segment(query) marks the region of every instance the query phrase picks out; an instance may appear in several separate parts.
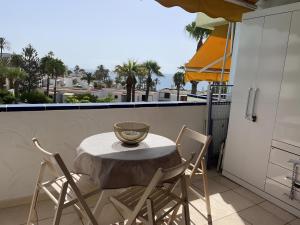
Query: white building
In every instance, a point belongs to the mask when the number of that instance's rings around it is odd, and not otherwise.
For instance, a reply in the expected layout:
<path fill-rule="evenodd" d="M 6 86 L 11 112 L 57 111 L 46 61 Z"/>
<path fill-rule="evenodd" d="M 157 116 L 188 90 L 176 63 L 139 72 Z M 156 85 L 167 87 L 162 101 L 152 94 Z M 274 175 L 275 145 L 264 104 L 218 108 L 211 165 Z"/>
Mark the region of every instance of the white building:
<path fill-rule="evenodd" d="M 173 89 L 166 88 L 159 90 L 159 96 L 158 101 L 177 101 L 177 89 Z M 187 101 L 187 91 L 183 90 L 180 90 L 179 99 L 179 101 Z"/>

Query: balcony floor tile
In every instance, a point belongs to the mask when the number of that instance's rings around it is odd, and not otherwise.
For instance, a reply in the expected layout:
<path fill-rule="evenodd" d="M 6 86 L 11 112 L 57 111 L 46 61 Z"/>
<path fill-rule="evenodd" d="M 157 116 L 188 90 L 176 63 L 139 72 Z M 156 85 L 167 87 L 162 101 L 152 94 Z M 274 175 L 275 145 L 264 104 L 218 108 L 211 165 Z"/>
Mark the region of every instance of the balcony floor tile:
<path fill-rule="evenodd" d="M 206 225 L 210 224 L 217 225 L 262 225 L 266 224 L 279 225 L 283 224 L 294 225 L 300 225 L 300 220 L 294 216 L 242 187 L 213 171 L 209 171 L 209 185 L 212 214 L 212 223 L 209 223 L 206 218 L 206 211 L 205 202 L 197 197 L 193 192 L 189 191 L 191 225 Z M 0 225 L 25 225 L 29 209 L 29 205 L 21 205 L 14 207 L 0 209 Z M 48 201 L 39 201 L 38 208 L 39 225 L 51 225 L 54 214 L 54 208 L 52 202 Z M 118 225 L 123 223 L 118 223 L 120 217 L 111 205 L 107 205 L 97 219 L 102 224 L 106 225 L 111 224 Z M 63 211 L 63 215 L 61 225 L 82 225 L 82 223 L 71 207 Z M 179 211 L 176 220 L 175 225 L 183 225 L 181 209 Z M 196 178 L 193 183 L 200 189 L 202 183 L 201 179 Z M 89 206 L 93 207 L 97 199 L 97 196 L 88 201 Z M 113 215 L 114 221 L 104 220 L 103 216 L 107 216 L 108 214 Z"/>

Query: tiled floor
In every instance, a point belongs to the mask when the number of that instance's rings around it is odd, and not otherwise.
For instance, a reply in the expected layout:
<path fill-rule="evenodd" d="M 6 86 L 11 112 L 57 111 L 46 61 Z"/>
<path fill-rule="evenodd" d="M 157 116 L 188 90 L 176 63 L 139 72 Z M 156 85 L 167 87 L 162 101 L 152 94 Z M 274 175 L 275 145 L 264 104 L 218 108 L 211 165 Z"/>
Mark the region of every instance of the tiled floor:
<path fill-rule="evenodd" d="M 285 225 L 300 225 L 300 219 L 281 209 L 253 193 L 220 175 L 213 171 L 209 171 L 209 187 L 210 193 L 213 225 Z M 22 205 L 22 206 L 0 209 L 0 225 L 20 225 L 26 224 L 26 221 L 29 205 Z M 194 225 L 204 225 L 208 223 L 204 216 L 206 213 L 205 203 L 197 198 L 192 192 L 189 196 L 191 202 L 190 206 L 191 222 Z M 40 201 L 38 207 L 39 225 L 48 225 L 52 224 L 53 212 L 53 205 L 48 201 Z M 82 225 L 76 214 L 72 209 L 68 209 L 64 213 L 61 223 L 63 225 Z M 111 213 L 112 209 L 109 205 L 102 214 Z M 177 224 L 184 224 L 181 220 L 180 214 L 179 212 Z M 107 224 L 100 216 L 99 220 L 100 224 Z"/>

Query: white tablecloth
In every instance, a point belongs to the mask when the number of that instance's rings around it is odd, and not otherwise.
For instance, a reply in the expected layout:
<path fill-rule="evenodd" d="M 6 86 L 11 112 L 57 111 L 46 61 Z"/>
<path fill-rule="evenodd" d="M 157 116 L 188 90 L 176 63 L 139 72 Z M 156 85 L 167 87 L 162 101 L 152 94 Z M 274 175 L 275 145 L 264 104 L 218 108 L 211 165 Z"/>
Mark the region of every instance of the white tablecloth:
<path fill-rule="evenodd" d="M 173 141 L 165 137 L 149 133 L 144 141 L 134 146 L 125 145 L 116 138 L 114 132 L 109 132 L 91 136 L 83 140 L 77 149 L 77 156 L 74 162 L 75 171 L 81 173 L 89 175 L 94 182 L 102 188 L 123 188 L 136 185 L 147 185 L 158 168 L 169 168 L 179 164 L 181 160 L 180 156 Z"/>

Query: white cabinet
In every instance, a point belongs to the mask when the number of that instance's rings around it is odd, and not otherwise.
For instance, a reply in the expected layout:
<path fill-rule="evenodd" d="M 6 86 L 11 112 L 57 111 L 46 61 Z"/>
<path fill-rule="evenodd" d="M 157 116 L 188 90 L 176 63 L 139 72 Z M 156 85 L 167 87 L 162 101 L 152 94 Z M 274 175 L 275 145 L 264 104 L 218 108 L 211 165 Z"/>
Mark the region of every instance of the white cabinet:
<path fill-rule="evenodd" d="M 274 138 L 275 140 L 291 144 L 292 145 L 300 147 L 300 23 L 300 11 L 295 11 L 292 15 L 292 19 L 287 54 L 285 66 L 283 79 L 281 87 L 280 97 L 279 102 L 274 133 Z M 297 153 L 300 154 L 300 151 Z"/>
<path fill-rule="evenodd" d="M 235 85 L 233 89 L 233 94 L 229 125 L 228 136 L 226 146 L 223 169 L 228 172 L 237 177 L 262 190 L 264 190 L 271 144 L 282 77 L 288 40 L 291 17 L 291 13 L 283 13 L 251 19 L 243 21 L 240 33 L 236 67 L 236 72 Z M 252 116 L 257 116 L 257 121 L 252 121 Z M 245 116 L 247 110 L 248 116 Z"/>
<path fill-rule="evenodd" d="M 266 191 L 271 194 L 271 195 L 292 206 L 298 209 L 300 208 L 300 192 L 296 191 L 295 191 L 293 200 L 291 200 L 289 196 L 290 192 L 290 188 L 277 182 L 270 179 L 267 179 L 266 182 Z"/>
<path fill-rule="evenodd" d="M 269 161 L 267 177 L 272 180 L 291 188 L 292 184 L 292 180 L 289 178 L 292 178 L 293 172 L 293 163 L 290 162 L 290 160 L 298 160 L 300 159 L 299 155 L 294 154 L 286 151 L 288 149 L 280 149 L 272 146 L 271 149 L 270 157 Z M 296 180 L 300 180 L 300 173 L 296 174 Z"/>

